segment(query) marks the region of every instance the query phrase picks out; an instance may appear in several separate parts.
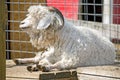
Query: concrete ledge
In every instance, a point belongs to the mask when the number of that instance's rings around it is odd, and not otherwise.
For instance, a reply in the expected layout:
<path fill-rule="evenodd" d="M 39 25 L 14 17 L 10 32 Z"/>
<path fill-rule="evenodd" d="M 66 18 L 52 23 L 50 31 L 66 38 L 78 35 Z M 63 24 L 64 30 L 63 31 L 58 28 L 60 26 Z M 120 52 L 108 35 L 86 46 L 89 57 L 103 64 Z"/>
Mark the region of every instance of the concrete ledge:
<path fill-rule="evenodd" d="M 26 66 L 27 65 L 22 65 L 16 66 L 14 62 L 10 60 L 6 60 L 6 80 L 120 80 L 120 63 L 118 62 L 112 65 L 95 66 L 80 67 L 75 70 L 68 70 L 60 71 L 44 72 L 39 71 L 37 72 L 32 72 L 32 73 L 27 71 Z"/>
<path fill-rule="evenodd" d="M 76 70 L 67 70 L 63 71 L 51 72 L 42 72 L 39 77 L 39 80 L 59 80 L 57 79 L 62 80 L 78 80 L 77 75 L 77 74 Z"/>

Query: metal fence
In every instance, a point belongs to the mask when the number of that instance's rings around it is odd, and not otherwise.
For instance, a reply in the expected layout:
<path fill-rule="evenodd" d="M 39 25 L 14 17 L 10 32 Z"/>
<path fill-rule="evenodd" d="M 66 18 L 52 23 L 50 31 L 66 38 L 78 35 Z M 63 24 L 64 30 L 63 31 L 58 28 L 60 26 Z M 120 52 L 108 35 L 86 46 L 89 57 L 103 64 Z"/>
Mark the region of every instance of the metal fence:
<path fill-rule="evenodd" d="M 22 57 L 28 57 L 35 56 L 30 54 L 36 52 L 38 50 L 31 46 L 31 43 L 29 42 L 29 38 L 24 32 L 19 30 L 19 25 L 20 21 L 24 19 L 27 12 L 26 12 L 28 7 L 32 5 L 36 5 L 40 4 L 57 7 L 63 14 L 67 19 L 71 21 L 76 25 L 81 25 L 86 27 L 90 27 L 98 30 L 102 32 L 102 34 L 107 36 L 111 41 L 113 41 L 116 47 L 117 51 L 117 58 L 120 58 L 120 50 L 119 52 L 120 46 L 120 25 L 120 1 L 118 0 L 8 0 L 4 3 L 8 5 L 8 25 L 5 31 L 6 31 L 6 57 L 7 59 L 11 58 Z"/>

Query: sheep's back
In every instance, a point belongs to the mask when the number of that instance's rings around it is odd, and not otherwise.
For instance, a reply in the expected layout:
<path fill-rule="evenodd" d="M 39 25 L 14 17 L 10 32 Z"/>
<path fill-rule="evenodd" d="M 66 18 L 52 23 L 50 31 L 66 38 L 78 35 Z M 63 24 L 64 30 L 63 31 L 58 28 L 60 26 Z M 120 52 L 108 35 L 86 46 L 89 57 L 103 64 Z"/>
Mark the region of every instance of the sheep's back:
<path fill-rule="evenodd" d="M 76 66 L 76 64 L 81 66 L 84 65 L 91 65 L 106 64 L 110 64 L 114 62 L 115 56 L 115 50 L 114 46 L 108 39 L 104 37 L 95 30 L 89 28 L 83 27 L 78 27 L 71 25 L 68 26 L 68 23 L 67 26 L 65 25 L 62 31 L 61 30 L 59 37 L 60 35 L 60 40 L 58 41 L 59 43 L 59 47 L 63 52 L 64 50 L 63 54 L 64 58 L 68 59 L 72 59 L 73 62 Z"/>

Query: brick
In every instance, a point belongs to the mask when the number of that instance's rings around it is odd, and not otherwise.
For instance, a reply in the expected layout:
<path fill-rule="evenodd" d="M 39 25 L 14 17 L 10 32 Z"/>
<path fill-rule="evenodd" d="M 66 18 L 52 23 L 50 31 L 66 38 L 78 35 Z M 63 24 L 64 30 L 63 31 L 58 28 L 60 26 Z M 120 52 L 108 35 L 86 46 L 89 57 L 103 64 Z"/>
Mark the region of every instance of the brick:
<path fill-rule="evenodd" d="M 40 73 L 39 79 L 42 80 L 78 80 L 77 76 L 77 72 L 74 70 L 69 71 L 71 70 L 66 70 L 64 71 L 60 71 L 48 72 L 44 72 Z"/>
<path fill-rule="evenodd" d="M 44 72 L 40 74 L 39 77 L 40 80 L 48 80 L 49 79 L 50 80 L 55 78 L 55 74 L 50 72 Z"/>
<path fill-rule="evenodd" d="M 71 72 L 69 71 L 64 71 L 62 72 L 57 72 L 55 76 L 56 79 L 63 78 L 67 78 L 71 77 Z"/>

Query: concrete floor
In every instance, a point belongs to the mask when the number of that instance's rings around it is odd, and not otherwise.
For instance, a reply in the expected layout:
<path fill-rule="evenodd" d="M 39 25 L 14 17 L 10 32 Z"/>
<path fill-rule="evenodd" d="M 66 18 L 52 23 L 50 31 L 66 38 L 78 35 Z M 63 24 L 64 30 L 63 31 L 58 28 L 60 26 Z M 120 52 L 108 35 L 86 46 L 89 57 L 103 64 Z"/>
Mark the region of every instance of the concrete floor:
<path fill-rule="evenodd" d="M 81 67 L 77 69 L 77 75 L 79 80 L 120 80 L 120 64 L 114 64 L 116 65 L 111 65 L 99 66 L 85 67 Z M 33 72 L 31 73 L 26 70 L 26 65 L 22 65 L 16 66 L 12 60 L 6 60 L 6 80 L 39 80 L 39 75 L 41 74 L 45 74 L 39 71 L 40 72 Z M 58 79 L 61 80 L 67 80 L 67 79 Z M 57 71 L 55 72 L 50 72 L 53 73 L 57 73 Z M 66 71 L 61 71 L 61 73 L 64 72 Z M 68 80 L 72 80 L 73 79 L 69 79 Z"/>

